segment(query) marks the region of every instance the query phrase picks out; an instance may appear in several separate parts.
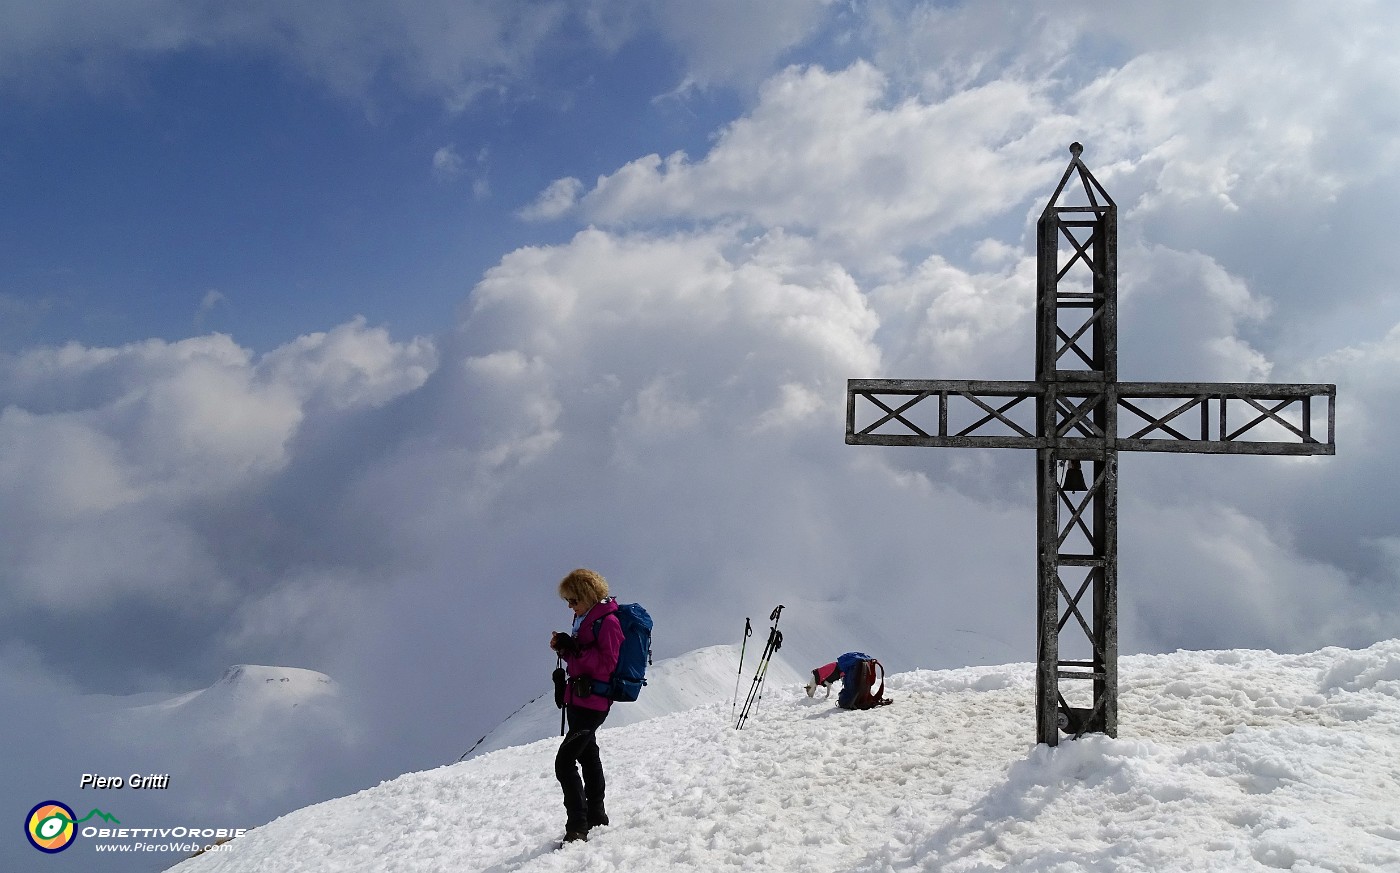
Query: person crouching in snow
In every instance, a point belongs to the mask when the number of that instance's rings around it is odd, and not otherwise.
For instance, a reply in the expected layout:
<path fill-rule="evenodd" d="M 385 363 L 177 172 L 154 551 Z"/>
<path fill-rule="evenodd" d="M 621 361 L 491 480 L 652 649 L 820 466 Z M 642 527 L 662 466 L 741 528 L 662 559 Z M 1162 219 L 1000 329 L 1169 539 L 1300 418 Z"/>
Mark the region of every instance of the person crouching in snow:
<path fill-rule="evenodd" d="M 605 779 L 595 733 L 607 717 L 611 702 L 606 694 L 594 691 L 595 682 L 607 683 L 616 667 L 623 638 L 615 599 L 611 598 L 606 580 L 596 572 L 577 568 L 558 583 L 558 593 L 574 614 L 572 633 L 553 632 L 550 646 L 565 663 L 568 680 L 564 700 L 568 730 L 556 754 L 555 773 L 562 789 L 566 815 L 565 842 L 586 840 L 590 828 L 609 824 L 604 804 Z"/>
<path fill-rule="evenodd" d="M 890 700 L 884 696 L 884 669 L 879 661 L 861 652 L 847 652 L 833 662 L 812 670 L 812 679 L 805 686 L 809 698 L 813 696 L 817 687 L 825 688 L 829 698 L 831 685 L 840 680 L 842 684 L 837 703 L 842 709 L 866 709 L 889 704 Z"/>

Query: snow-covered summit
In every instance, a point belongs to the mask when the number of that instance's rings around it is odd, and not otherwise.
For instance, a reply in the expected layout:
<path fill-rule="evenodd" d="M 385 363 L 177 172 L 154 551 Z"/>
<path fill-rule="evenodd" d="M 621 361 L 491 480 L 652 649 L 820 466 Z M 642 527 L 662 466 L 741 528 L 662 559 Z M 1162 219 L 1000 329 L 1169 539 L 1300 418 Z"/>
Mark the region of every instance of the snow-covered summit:
<path fill-rule="evenodd" d="M 200 696 L 226 694 L 244 698 L 255 697 L 270 701 L 281 701 L 291 705 L 337 694 L 339 689 L 330 677 L 320 672 L 302 668 L 249 665 L 236 665 L 229 668 L 214 685 L 202 692 Z"/>
<path fill-rule="evenodd" d="M 285 690 L 290 688 L 309 689 L 316 693 L 328 691 L 334 687 L 334 682 L 325 674 L 307 669 L 281 666 L 235 665 L 227 669 L 215 685 L 246 688 L 250 686 L 261 687 L 270 685 Z"/>
<path fill-rule="evenodd" d="M 133 714 L 202 715 L 272 713 L 306 705 L 316 706 L 333 702 L 339 695 L 338 685 L 328 676 L 313 670 L 291 667 L 252 665 L 233 665 L 210 687 L 130 709 Z"/>
<path fill-rule="evenodd" d="M 555 852 L 564 816 L 552 770 L 554 739 L 503 749 L 462 763 L 400 777 L 363 792 L 296 811 L 177 868 L 183 873 L 395 871 L 834 871 L 1152 871 L 1400 871 L 1400 639 L 1359 650 L 1327 649 L 1299 656 L 1240 650 L 1125 657 L 1120 662 L 1120 739 L 1092 736 L 1052 748 L 1033 745 L 1033 665 L 1025 664 L 902 673 L 888 678 L 894 705 L 866 712 L 839 711 L 831 700 L 808 698 L 798 684 L 770 684 L 760 711 L 741 732 L 733 728 L 730 697 L 609 731 L 599 738 L 608 772 L 610 826 Z"/>

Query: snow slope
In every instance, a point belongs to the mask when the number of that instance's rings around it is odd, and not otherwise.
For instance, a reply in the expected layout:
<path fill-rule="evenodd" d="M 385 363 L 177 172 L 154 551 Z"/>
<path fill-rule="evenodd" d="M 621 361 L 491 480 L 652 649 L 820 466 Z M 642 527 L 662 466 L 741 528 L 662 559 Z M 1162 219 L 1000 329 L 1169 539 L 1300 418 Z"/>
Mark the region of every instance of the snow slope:
<path fill-rule="evenodd" d="M 609 779 L 611 827 L 596 830 L 589 841 L 553 851 L 564 817 L 552 771 L 553 739 L 509 748 L 438 770 L 409 774 L 358 794 L 299 810 L 176 868 L 183 873 L 323 873 L 351 871 L 861 871 L 1275 871 L 1400 871 L 1400 639 L 1356 651 L 1332 648 L 1300 656 L 1241 650 L 1126 657 L 1120 663 L 1120 738 L 1090 737 L 1051 748 L 1033 745 L 1033 669 L 1027 664 L 904 673 L 889 679 L 895 705 L 867 712 L 841 712 L 832 701 L 808 698 L 797 684 L 770 687 L 759 713 L 743 731 L 734 731 L 728 699 L 600 734 Z"/>
<path fill-rule="evenodd" d="M 680 657 L 656 661 L 647 671 L 648 684 L 636 702 L 614 706 L 607 720 L 606 729 L 621 727 L 667 714 L 684 711 L 719 701 L 728 701 L 733 706 L 737 694 L 738 707 L 742 707 L 753 686 L 753 676 L 762 648 L 743 652 L 746 670 L 740 675 L 740 646 L 714 646 L 696 650 Z M 555 707 L 552 695 L 544 695 L 529 702 L 483 738 L 470 752 L 469 759 L 489 752 L 560 735 L 560 710 Z M 779 650 L 770 659 L 764 688 L 803 683 L 805 679 L 784 661 Z"/>

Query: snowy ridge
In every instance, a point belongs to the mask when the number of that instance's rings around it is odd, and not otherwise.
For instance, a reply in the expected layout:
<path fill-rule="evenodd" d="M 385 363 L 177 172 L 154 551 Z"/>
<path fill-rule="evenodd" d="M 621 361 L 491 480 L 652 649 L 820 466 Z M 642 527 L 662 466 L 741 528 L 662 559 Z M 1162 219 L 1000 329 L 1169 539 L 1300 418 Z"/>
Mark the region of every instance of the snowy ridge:
<path fill-rule="evenodd" d="M 747 698 L 761 651 L 750 650 L 744 653 L 743 676 L 739 675 L 741 647 L 721 645 L 699 649 L 678 657 L 656 661 L 647 671 L 648 683 L 637 701 L 613 706 L 604 729 L 612 729 L 723 700 L 734 702 L 737 679 L 739 705 Z M 552 694 L 545 694 L 529 702 L 483 738 L 471 751 L 468 758 L 560 735 L 560 712 L 554 705 Z M 805 681 L 777 653 L 770 660 L 764 688 Z"/>
<path fill-rule="evenodd" d="M 613 826 L 556 852 L 563 813 L 552 771 L 553 739 L 505 749 L 438 770 L 409 774 L 371 789 L 294 812 L 234 841 L 229 851 L 193 859 L 177 868 L 184 873 L 379 871 L 817 871 L 1141 871 L 1400 870 L 1400 639 L 1359 650 L 1327 649 L 1299 656 L 1240 650 L 1126 657 L 1120 661 L 1120 739 L 1092 736 L 1053 748 L 1033 746 L 1033 669 L 1028 664 L 903 673 L 888 679 L 894 705 L 867 712 L 846 712 L 794 685 L 771 685 L 760 712 L 742 732 L 733 730 L 728 699 L 613 730 L 602 741 Z"/>

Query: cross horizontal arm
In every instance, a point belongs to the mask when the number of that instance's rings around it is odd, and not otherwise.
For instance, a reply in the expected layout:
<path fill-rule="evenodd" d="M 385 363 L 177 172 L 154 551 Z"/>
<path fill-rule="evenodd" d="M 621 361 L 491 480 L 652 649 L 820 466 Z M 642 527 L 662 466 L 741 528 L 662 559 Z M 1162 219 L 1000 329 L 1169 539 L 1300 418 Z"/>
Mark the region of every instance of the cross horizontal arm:
<path fill-rule="evenodd" d="M 910 395 L 950 392 L 1007 397 L 1025 394 L 1034 395 L 1042 393 L 1043 384 L 1033 381 L 955 380 L 849 379 L 848 384 L 848 394 L 855 393 L 901 394 Z"/>
<path fill-rule="evenodd" d="M 1058 449 L 1062 457 L 1091 457 L 1106 450 L 1226 454 L 1335 455 L 1335 385 L 1242 383 L 1098 382 L 1091 380 L 1056 381 L 894 380 L 848 380 L 846 443 L 854 445 Z M 1094 430 L 1086 419 L 1097 407 L 1112 408 L 1116 428 L 1107 434 Z M 1047 436 L 1039 416 L 1041 398 L 1051 399 L 1054 419 L 1053 437 Z M 874 410 L 875 418 L 859 423 L 860 413 Z"/>
<path fill-rule="evenodd" d="M 1120 451 L 1183 452 L 1220 454 L 1335 455 L 1335 384 L 1316 384 L 1120 382 L 1116 386 L 1116 403 L 1120 411 L 1114 448 Z"/>
<path fill-rule="evenodd" d="M 1122 381 L 1115 384 L 1120 396 L 1138 397 L 1183 398 L 1205 394 L 1213 396 L 1229 396 L 1237 398 L 1274 399 L 1316 397 L 1335 397 L 1336 386 L 1332 384 L 1286 383 L 1134 382 Z"/>
<path fill-rule="evenodd" d="M 1021 381 L 911 380 L 848 380 L 846 444 L 863 445 L 1010 448 L 1036 448 L 1043 442 L 1037 435 L 1035 399 L 1042 393 L 1039 383 Z M 880 415 L 857 431 L 856 420 L 860 397 Z"/>

